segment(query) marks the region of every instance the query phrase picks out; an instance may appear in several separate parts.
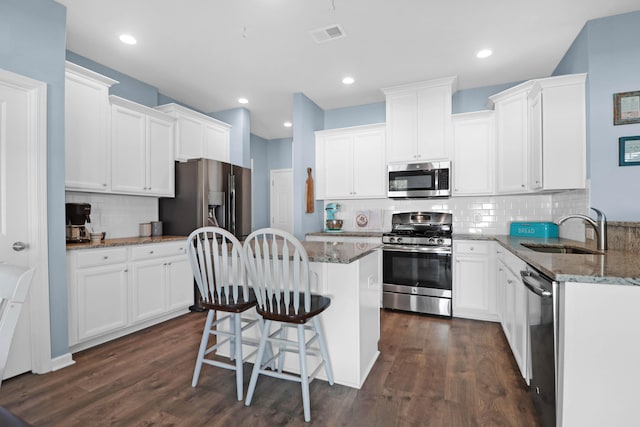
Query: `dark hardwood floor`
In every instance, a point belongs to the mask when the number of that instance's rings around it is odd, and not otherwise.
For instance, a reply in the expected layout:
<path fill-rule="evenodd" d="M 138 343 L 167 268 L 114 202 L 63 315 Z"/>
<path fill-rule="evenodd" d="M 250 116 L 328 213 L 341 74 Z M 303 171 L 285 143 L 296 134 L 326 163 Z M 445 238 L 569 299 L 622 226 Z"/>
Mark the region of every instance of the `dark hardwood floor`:
<path fill-rule="evenodd" d="M 3 382 L 0 388 L 0 403 L 35 426 L 295 426 L 305 425 L 299 384 L 261 376 L 250 408 L 235 400 L 235 372 L 204 365 L 198 386 L 193 389 L 190 384 L 198 345 L 205 318 L 203 313 L 193 313 L 74 355 L 75 365 L 46 375 L 26 374 Z M 537 426 L 534 410 L 525 385 L 498 324 L 458 319 L 446 319 L 396 312 L 382 311 L 381 316 L 380 356 L 362 389 L 358 390 L 317 380 L 311 384 L 311 424 L 326 426 Z M 245 394 L 252 365 L 245 363 Z"/>

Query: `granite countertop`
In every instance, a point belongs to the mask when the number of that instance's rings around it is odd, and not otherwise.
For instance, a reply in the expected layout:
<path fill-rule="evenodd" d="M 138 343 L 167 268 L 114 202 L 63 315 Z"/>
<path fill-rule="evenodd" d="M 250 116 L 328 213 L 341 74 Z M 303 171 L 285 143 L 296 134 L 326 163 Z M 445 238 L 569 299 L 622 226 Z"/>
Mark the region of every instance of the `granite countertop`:
<path fill-rule="evenodd" d="M 105 248 L 121 246 L 138 245 L 142 244 L 159 243 L 182 240 L 186 241 L 187 236 L 157 236 L 155 237 L 130 237 L 110 239 L 106 239 L 98 243 L 93 243 L 89 242 L 85 243 L 72 243 L 66 244 L 66 249 L 69 250 L 82 249 Z"/>
<path fill-rule="evenodd" d="M 608 250 L 603 254 L 566 254 L 537 252 L 523 246 L 522 243 L 552 244 L 561 244 L 579 248 L 596 249 L 580 241 L 558 238 L 532 238 L 503 235 L 454 234 L 454 240 L 494 240 L 524 261 L 556 281 L 565 282 L 606 283 L 640 286 L 640 256 L 636 253 L 628 251 Z"/>
<path fill-rule="evenodd" d="M 384 232 L 380 231 L 372 231 L 368 232 L 358 231 L 348 231 L 332 232 L 322 231 L 320 232 L 315 232 L 307 233 L 306 236 L 324 236 L 347 237 L 363 237 L 361 238 L 372 237 L 381 238 Z"/>
<path fill-rule="evenodd" d="M 314 242 L 306 241 L 302 243 L 308 255 L 310 262 L 337 263 L 344 264 L 348 264 L 362 258 L 382 246 L 379 244 L 355 242 Z"/>

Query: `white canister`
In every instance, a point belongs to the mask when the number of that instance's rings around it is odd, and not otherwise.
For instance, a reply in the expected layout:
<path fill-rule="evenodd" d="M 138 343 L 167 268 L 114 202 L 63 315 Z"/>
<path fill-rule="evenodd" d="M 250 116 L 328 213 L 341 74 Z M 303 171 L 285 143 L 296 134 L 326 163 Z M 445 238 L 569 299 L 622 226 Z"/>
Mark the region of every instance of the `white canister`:
<path fill-rule="evenodd" d="M 139 226 L 139 236 L 142 237 L 147 237 L 151 236 L 151 223 L 140 223 Z"/>

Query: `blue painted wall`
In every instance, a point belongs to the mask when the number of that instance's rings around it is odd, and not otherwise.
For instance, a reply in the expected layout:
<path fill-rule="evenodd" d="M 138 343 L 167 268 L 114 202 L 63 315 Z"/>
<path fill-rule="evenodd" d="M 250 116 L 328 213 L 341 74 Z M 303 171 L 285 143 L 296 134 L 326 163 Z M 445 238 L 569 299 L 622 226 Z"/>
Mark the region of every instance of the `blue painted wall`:
<path fill-rule="evenodd" d="M 640 221 L 640 185 L 640 166 L 618 166 L 618 137 L 640 135 L 640 124 L 613 126 L 613 94 L 623 92 L 640 90 L 640 78 L 637 71 L 640 67 L 640 45 L 638 41 L 637 30 L 640 26 L 640 11 L 589 21 L 560 63 L 554 74 L 588 71 L 587 99 L 588 103 L 587 120 L 589 144 L 589 172 L 591 180 L 591 205 L 603 210 L 610 220 L 623 221 Z"/>
<path fill-rule="evenodd" d="M 47 161 L 48 198 L 47 202 L 48 214 L 48 236 L 50 309 L 52 358 L 68 353 L 67 316 L 66 253 L 65 245 L 64 176 L 65 172 L 64 139 L 64 70 L 66 35 L 66 7 L 49 0 L 0 0 L 0 68 L 47 83 L 47 138 L 48 150 Z"/>
<path fill-rule="evenodd" d="M 230 138 L 230 163 L 249 168 L 250 166 L 250 147 L 251 143 L 250 128 L 250 112 L 244 108 L 236 108 L 228 110 L 212 113 L 208 113 L 208 115 L 231 125 L 232 126 Z"/>
<path fill-rule="evenodd" d="M 298 239 L 304 240 L 306 233 L 321 231 L 323 219 L 323 201 L 316 201 L 314 213 L 305 213 L 306 209 L 305 184 L 307 177 L 307 167 L 315 168 L 315 131 L 323 129 L 324 119 L 324 111 L 302 93 L 295 93 L 293 99 L 293 155 L 292 159 L 293 169 L 293 187 L 294 233 Z"/>
<path fill-rule="evenodd" d="M 269 140 L 268 151 L 268 160 L 269 170 L 280 169 L 288 169 L 292 167 L 292 150 L 293 138 L 283 138 L 281 139 L 275 139 Z"/>
<path fill-rule="evenodd" d="M 251 155 L 253 162 L 252 179 L 253 183 L 252 194 L 252 201 L 253 229 L 269 227 L 270 223 L 269 214 L 270 216 L 270 187 L 269 183 L 270 179 L 270 171 L 268 158 L 269 141 L 251 133 L 250 141 Z"/>
<path fill-rule="evenodd" d="M 386 105 L 384 101 L 383 102 L 368 104 L 358 106 L 341 108 L 329 110 L 325 110 L 324 115 L 324 129 L 332 129 L 379 123 L 384 123 L 386 120 Z"/>
<path fill-rule="evenodd" d="M 109 93 L 138 103 L 150 107 L 154 107 L 158 105 L 158 91 L 155 87 L 91 60 L 75 53 L 67 50 L 66 55 L 67 60 L 88 69 L 116 80 L 120 83 L 110 86 Z"/>
<path fill-rule="evenodd" d="M 461 90 L 454 93 L 452 97 L 452 113 L 454 114 L 493 109 L 488 107 L 489 103 L 489 96 L 493 95 L 521 83 L 522 82 L 511 82 L 513 83 L 508 83 L 484 87 Z"/>

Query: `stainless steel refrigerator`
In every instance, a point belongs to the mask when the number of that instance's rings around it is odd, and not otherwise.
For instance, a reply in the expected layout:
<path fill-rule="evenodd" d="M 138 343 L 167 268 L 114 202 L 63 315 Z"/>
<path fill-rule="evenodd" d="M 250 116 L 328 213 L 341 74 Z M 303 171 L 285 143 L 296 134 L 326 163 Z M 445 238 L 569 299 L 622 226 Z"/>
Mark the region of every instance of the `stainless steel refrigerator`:
<path fill-rule="evenodd" d="M 163 222 L 163 233 L 169 235 L 188 235 L 194 230 L 203 226 L 219 226 L 229 231 L 241 240 L 251 233 L 251 170 L 234 165 L 217 161 L 204 159 L 196 159 L 185 162 L 175 162 L 175 198 L 160 198 L 159 203 L 159 220 Z"/>

